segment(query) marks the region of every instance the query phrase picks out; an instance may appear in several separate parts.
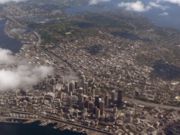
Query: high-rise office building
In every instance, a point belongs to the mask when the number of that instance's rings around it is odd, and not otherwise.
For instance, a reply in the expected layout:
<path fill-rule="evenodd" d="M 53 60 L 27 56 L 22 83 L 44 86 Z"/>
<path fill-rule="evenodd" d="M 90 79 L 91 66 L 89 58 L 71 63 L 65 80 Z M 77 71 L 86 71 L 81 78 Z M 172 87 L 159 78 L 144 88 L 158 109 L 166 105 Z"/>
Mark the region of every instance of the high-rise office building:
<path fill-rule="evenodd" d="M 115 90 L 113 90 L 111 94 L 111 102 L 114 103 L 115 103 L 117 98 L 117 94 Z"/>
<path fill-rule="evenodd" d="M 105 107 L 109 107 L 109 98 L 108 94 L 106 94 L 104 99 Z"/>
<path fill-rule="evenodd" d="M 72 80 L 69 84 L 69 90 L 70 92 L 74 92 L 75 88 L 75 82 L 73 81 Z"/>
<path fill-rule="evenodd" d="M 99 107 L 101 116 L 104 115 L 104 110 L 105 110 L 104 106 L 104 102 L 102 101 L 99 102 Z"/>
<path fill-rule="evenodd" d="M 123 97 L 122 92 L 123 91 L 119 90 L 118 90 L 117 94 L 118 92 L 117 101 L 117 107 L 119 108 L 123 106 L 123 102 L 122 97 Z"/>
<path fill-rule="evenodd" d="M 99 119 L 100 117 L 100 109 L 96 107 L 95 109 L 95 113 L 96 119 Z"/>
<path fill-rule="evenodd" d="M 95 96 L 95 103 L 94 101 L 95 106 L 99 108 L 99 106 L 101 98 L 99 96 Z"/>

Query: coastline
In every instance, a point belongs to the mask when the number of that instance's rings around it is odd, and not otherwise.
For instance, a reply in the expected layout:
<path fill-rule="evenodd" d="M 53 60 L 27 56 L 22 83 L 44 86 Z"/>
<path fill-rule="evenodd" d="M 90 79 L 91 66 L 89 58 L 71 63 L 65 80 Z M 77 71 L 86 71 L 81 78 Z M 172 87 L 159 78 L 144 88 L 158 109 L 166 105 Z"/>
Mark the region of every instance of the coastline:
<path fill-rule="evenodd" d="M 8 49 L 12 51 L 14 53 L 18 53 L 21 49 L 23 45 L 21 41 L 22 40 L 19 40 L 12 35 L 11 35 L 9 31 L 10 25 L 9 27 L 10 23 L 9 20 L 4 19 L 6 18 L 1 18 L 0 22 L 1 24 L 0 23 L 1 27 L 0 38 L 1 38 L 0 45 L 1 48 Z"/>
<path fill-rule="evenodd" d="M 7 20 L 4 18 L 3 17 L 0 21 L 4 21 L 4 28 L 3 30 L 6 35 L 11 39 L 17 40 L 22 44 L 19 44 L 20 47 L 18 51 L 16 52 L 14 52 L 11 50 L 16 55 L 22 57 L 21 54 L 27 50 L 28 50 L 29 45 L 31 45 L 31 47 L 40 45 L 41 43 L 41 39 L 38 33 L 34 31 L 30 33 L 29 33 L 32 37 L 34 36 L 36 40 L 26 41 L 26 38 L 22 37 L 22 39 L 19 39 L 19 40 L 15 38 L 14 37 L 9 31 L 10 30 L 12 26 L 8 26 L 11 25 L 11 21 L 7 19 Z M 50 120 L 36 119 L 24 118 L 18 119 L 20 118 L 4 117 L 3 119 L 3 115 L 1 115 L 0 122 L 0 124 L 4 123 L 5 124 L 32 124 L 37 121 L 41 122 L 39 123 L 41 124 L 36 126 L 43 126 L 41 127 L 45 128 L 49 125 L 46 124 L 53 124 L 51 123 L 45 122 Z M 74 130 L 63 125 L 64 126 L 55 127 L 50 127 L 57 130 L 63 134 L 63 132 L 68 132 L 72 134 L 73 135 L 78 135 L 83 133 L 75 131 Z M 8 47 L 5 49 L 9 49 Z M 58 123 L 58 124 L 62 125 L 59 123 Z M 17 32 L 16 34 L 18 34 Z M 10 112 L 11 114 L 11 111 Z"/>
<path fill-rule="evenodd" d="M 3 134 L 10 135 L 11 135 L 15 134 L 10 131 L 12 130 L 13 132 L 14 128 L 18 134 L 18 135 L 22 135 L 26 133 L 26 135 L 31 135 L 35 133 L 39 134 L 40 133 L 44 134 L 42 135 L 46 135 L 53 133 L 55 135 L 63 135 L 67 134 L 72 135 L 82 135 L 82 133 L 79 133 L 75 131 L 65 130 L 67 129 L 63 130 L 60 130 L 54 127 L 50 124 L 46 125 L 40 125 L 42 124 L 38 121 L 34 121 L 36 122 L 28 123 L 24 123 L 20 122 L 16 123 L 10 122 L 0 122 L 0 130 L 3 129 Z M 6 127 L 8 127 L 8 130 L 6 130 Z M 1 135 L 1 132 L 0 134 Z"/>

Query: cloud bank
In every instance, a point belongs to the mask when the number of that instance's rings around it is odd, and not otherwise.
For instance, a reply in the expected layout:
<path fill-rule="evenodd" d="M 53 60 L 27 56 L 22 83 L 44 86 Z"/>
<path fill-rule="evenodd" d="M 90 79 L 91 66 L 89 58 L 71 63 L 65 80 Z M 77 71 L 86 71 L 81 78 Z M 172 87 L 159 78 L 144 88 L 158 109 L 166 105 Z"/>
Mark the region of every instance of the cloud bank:
<path fill-rule="evenodd" d="M 9 2 L 21 2 L 26 0 L 0 0 L 0 4 L 3 4 Z"/>
<path fill-rule="evenodd" d="M 53 73 L 53 68 L 48 66 L 34 66 L 29 64 L 23 60 L 17 59 L 17 57 L 13 55 L 11 51 L 4 49 L 0 49 L 0 90 L 14 90 L 20 88 L 27 88 L 27 87 L 35 85 L 42 80 Z M 1 67 L 6 67 L 4 68 Z"/>
<path fill-rule="evenodd" d="M 145 12 L 156 8 L 162 10 L 166 10 L 168 7 L 160 3 L 162 0 L 154 0 L 146 3 L 146 4 L 141 1 L 142 0 L 136 0 L 138 1 L 126 2 L 121 2 L 117 5 L 120 7 L 125 9 L 125 10 L 137 12 Z"/>
<path fill-rule="evenodd" d="M 158 3 L 163 2 L 167 2 L 172 4 L 176 4 L 176 5 L 180 6 L 180 0 L 156 0 Z"/>
<path fill-rule="evenodd" d="M 89 4 L 91 5 L 95 5 L 100 3 L 103 2 L 108 2 L 112 0 L 89 0 Z"/>
<path fill-rule="evenodd" d="M 143 12 L 146 11 L 150 10 L 150 6 L 148 6 L 144 5 L 144 3 L 140 1 L 137 1 L 133 2 L 122 2 L 118 4 L 118 6 L 124 8 L 129 11 Z"/>

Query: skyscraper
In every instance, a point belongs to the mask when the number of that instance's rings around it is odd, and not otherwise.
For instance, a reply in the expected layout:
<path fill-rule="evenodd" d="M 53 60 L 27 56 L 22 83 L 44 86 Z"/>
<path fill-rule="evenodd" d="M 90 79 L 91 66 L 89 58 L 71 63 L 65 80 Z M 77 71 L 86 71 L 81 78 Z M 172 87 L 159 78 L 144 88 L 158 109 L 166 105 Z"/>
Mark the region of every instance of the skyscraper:
<path fill-rule="evenodd" d="M 111 94 L 111 102 L 114 103 L 115 103 L 117 95 L 116 91 L 114 89 Z"/>
<path fill-rule="evenodd" d="M 118 106 L 116 107 L 121 108 L 123 104 L 122 95 L 122 91 L 120 90 L 118 90 L 117 105 Z"/>
<path fill-rule="evenodd" d="M 104 99 L 105 107 L 109 107 L 109 96 L 106 94 Z"/>
<path fill-rule="evenodd" d="M 95 97 L 95 103 L 94 101 L 95 106 L 99 108 L 99 106 L 101 98 L 98 96 Z"/>
<path fill-rule="evenodd" d="M 100 101 L 99 106 L 101 116 L 104 115 L 104 110 L 105 110 L 104 106 L 104 102 L 102 101 Z"/>
<path fill-rule="evenodd" d="M 75 82 L 73 81 L 72 80 L 69 84 L 69 90 L 72 92 L 74 92 L 75 88 Z"/>

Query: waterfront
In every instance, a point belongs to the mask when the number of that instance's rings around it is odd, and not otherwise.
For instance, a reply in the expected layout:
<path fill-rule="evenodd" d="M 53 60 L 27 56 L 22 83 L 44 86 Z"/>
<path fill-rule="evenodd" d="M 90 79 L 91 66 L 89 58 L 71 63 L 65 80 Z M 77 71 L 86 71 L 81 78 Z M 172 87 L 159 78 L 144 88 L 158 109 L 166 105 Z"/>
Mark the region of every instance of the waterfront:
<path fill-rule="evenodd" d="M 0 71 L 0 106 L 1 122 L 6 122 L 8 126 L 1 125 L 0 132 L 4 135 L 9 135 L 3 130 L 6 129 L 14 135 L 39 134 L 46 135 L 58 134 L 73 134 L 68 131 L 75 131 L 92 135 L 109 135 L 130 134 L 134 135 L 139 134 L 160 134 L 165 135 L 165 128 L 180 119 L 179 105 L 180 101 L 179 92 L 180 85 L 178 76 L 179 70 L 179 53 L 180 33 L 167 29 L 162 29 L 152 24 L 145 20 L 127 13 L 119 14 L 120 9 L 115 13 L 105 11 L 101 13 L 97 12 L 92 13 L 84 12 L 81 14 L 65 14 L 63 9 L 83 4 L 83 0 L 63 0 L 59 1 L 55 0 L 51 2 L 42 0 L 31 3 L 10 3 L 3 7 L 2 17 L 8 20 L 5 31 L 11 37 L 18 37 L 24 45 L 16 56 L 10 55 L 10 60 L 0 60 L 0 63 L 4 63 Z M 103 9 L 101 5 L 88 5 L 92 7 Z M 61 5 L 61 9 L 56 9 L 51 3 L 55 5 Z M 47 132 L 39 132 L 40 127 Z M 33 123 L 35 121 L 42 121 L 39 124 Z M 48 71 L 53 68 L 54 74 Z M 29 129 L 23 127 L 29 125 Z M 42 78 L 41 74 L 46 74 Z M 27 33 L 26 28 L 30 29 Z M 22 121 L 26 123 L 21 124 Z M 146 12 L 150 11 L 149 8 Z M 37 80 L 35 84 L 34 80 Z"/>
<path fill-rule="evenodd" d="M 166 134 L 167 135 L 179 135 L 180 131 L 180 121 L 173 123 L 167 126 L 165 130 Z"/>
<path fill-rule="evenodd" d="M 58 129 L 56 129 L 52 126 L 50 125 L 44 126 L 40 126 L 40 122 L 28 123 L 29 124 L 17 123 L 6 123 L 0 122 L 0 135 L 42 135 L 40 134 L 45 135 L 81 135 L 80 133 L 76 133 L 69 130 L 64 130 L 62 131 Z M 21 48 L 23 44 L 19 40 L 11 38 L 5 33 L 5 29 L 6 21 L 4 20 L 0 20 L 0 48 L 7 49 L 11 50 L 13 53 L 18 53 Z"/>
<path fill-rule="evenodd" d="M 0 20 L 0 48 L 7 49 L 8 49 L 15 53 L 19 52 L 19 51 L 22 46 L 21 42 L 15 39 L 8 37 L 9 36 L 5 33 L 4 28 L 5 30 L 5 22 L 6 24 L 5 20 Z"/>
<path fill-rule="evenodd" d="M 66 131 L 61 131 L 57 129 L 56 129 L 49 125 L 50 126 L 39 126 L 39 123 L 37 122 L 33 123 L 25 124 L 20 123 L 16 124 L 18 123 L 0 123 L 0 135 L 81 135 L 80 133 L 76 133 L 71 131 L 65 130 Z"/>

